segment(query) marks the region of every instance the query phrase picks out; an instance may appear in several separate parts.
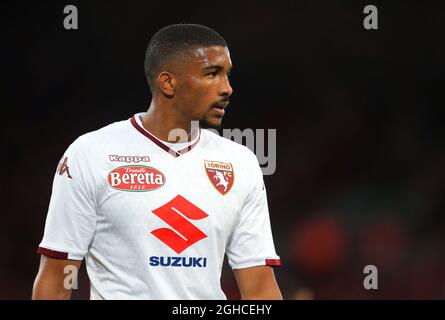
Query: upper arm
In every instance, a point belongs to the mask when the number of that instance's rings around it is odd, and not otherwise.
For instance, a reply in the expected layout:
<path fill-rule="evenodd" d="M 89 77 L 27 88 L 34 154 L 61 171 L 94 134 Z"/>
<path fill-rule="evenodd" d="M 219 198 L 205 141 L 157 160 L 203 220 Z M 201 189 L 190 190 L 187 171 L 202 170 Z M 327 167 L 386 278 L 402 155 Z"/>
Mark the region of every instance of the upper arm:
<path fill-rule="evenodd" d="M 33 286 L 32 299 L 34 300 L 49 299 L 70 299 L 71 295 L 71 290 L 76 282 L 77 284 L 77 273 L 81 264 L 81 260 L 57 259 L 42 255 L 41 256 L 39 270 Z"/>
<path fill-rule="evenodd" d="M 45 225 L 45 229 L 43 238 L 39 246 L 39 252 L 47 256 L 65 259 L 82 260 L 87 253 L 90 244 L 94 236 L 97 218 L 96 208 L 95 179 L 94 174 L 90 169 L 95 166 L 91 159 L 90 152 L 90 148 L 82 141 L 85 139 L 77 139 L 67 150 L 62 158 L 54 177 L 52 192 Z"/>
<path fill-rule="evenodd" d="M 275 279 L 273 268 L 266 266 L 257 266 L 253 267 L 240 269 L 233 269 L 234 273 L 240 292 L 242 300 L 278 300 L 282 299 L 281 293 Z"/>
<path fill-rule="evenodd" d="M 73 276 L 77 276 L 77 272 L 93 238 L 95 232 L 97 216 L 96 209 L 95 179 L 91 168 L 95 166 L 91 165 L 91 149 L 84 138 L 78 138 L 65 152 L 58 166 L 54 177 L 51 197 L 45 225 L 44 235 L 37 251 L 42 254 L 38 273 L 34 283 L 32 299 L 69 299 L 71 295 L 70 284 L 73 280 Z"/>
<path fill-rule="evenodd" d="M 228 262 L 232 269 L 239 269 L 265 265 L 276 266 L 280 266 L 280 257 L 276 254 L 272 233 L 265 186 L 261 169 L 253 153 L 249 156 L 251 160 L 248 163 L 252 165 L 246 169 L 244 174 L 246 194 L 242 205 L 239 211 L 237 220 L 230 235 L 227 247 Z"/>

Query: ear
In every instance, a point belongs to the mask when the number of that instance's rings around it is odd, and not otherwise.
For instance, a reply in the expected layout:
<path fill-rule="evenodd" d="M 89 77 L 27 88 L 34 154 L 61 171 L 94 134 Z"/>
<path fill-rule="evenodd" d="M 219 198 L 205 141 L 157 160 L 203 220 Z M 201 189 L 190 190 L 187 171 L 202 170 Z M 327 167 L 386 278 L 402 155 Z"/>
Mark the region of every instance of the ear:
<path fill-rule="evenodd" d="M 175 92 L 176 79 L 175 79 L 174 75 L 166 71 L 164 71 L 159 74 L 158 79 L 158 83 L 160 91 L 169 97 L 173 97 Z"/>

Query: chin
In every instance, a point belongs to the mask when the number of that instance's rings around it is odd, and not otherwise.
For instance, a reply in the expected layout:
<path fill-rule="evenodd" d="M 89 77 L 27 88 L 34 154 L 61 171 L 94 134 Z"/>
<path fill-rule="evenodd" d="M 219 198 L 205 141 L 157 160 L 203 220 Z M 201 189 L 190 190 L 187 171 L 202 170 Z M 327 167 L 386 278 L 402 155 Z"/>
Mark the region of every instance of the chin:
<path fill-rule="evenodd" d="M 221 123 L 222 123 L 221 119 L 211 119 L 213 120 L 206 119 L 202 119 L 204 120 L 200 120 L 200 127 L 204 129 L 218 129 L 221 127 Z"/>

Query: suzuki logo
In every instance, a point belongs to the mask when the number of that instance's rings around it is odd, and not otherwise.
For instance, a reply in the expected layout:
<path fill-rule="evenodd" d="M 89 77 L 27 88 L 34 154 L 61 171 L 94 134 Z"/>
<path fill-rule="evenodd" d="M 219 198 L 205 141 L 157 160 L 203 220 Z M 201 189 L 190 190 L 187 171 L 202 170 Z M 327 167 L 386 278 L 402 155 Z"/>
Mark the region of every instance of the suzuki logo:
<path fill-rule="evenodd" d="M 193 244 L 207 237 L 203 232 L 185 218 L 192 220 L 199 220 L 208 217 L 206 213 L 183 197 L 179 195 L 164 205 L 152 211 L 156 215 L 171 227 L 174 231 L 168 228 L 160 228 L 150 232 L 178 254 L 180 253 Z"/>

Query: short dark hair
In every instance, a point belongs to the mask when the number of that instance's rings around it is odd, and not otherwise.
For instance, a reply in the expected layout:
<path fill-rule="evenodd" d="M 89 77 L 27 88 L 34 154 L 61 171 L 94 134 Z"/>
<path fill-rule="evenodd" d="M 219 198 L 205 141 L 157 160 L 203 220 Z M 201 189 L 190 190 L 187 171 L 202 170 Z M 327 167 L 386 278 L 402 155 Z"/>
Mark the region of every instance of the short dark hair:
<path fill-rule="evenodd" d="M 152 93 L 154 89 L 154 83 L 158 75 L 167 64 L 174 59 L 182 58 L 188 56 L 194 49 L 213 46 L 220 46 L 227 47 L 227 43 L 221 35 L 209 27 L 197 24 L 174 24 L 160 29 L 151 39 L 146 50 L 145 61 L 145 73 Z"/>

